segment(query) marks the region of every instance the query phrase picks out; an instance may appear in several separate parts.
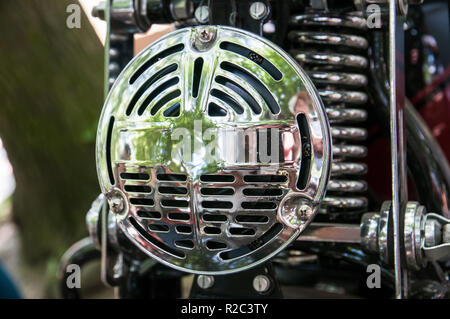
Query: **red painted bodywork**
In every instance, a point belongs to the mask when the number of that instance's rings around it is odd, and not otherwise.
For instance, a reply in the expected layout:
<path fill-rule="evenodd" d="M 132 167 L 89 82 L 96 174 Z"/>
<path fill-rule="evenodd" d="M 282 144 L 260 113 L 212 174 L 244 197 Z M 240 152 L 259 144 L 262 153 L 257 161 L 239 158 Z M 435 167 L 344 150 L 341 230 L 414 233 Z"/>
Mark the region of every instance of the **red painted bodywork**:
<path fill-rule="evenodd" d="M 418 111 L 441 147 L 448 161 L 450 162 L 450 66 L 445 71 L 435 78 L 433 82 L 415 95 L 411 100 L 412 103 Z M 379 137 L 379 127 L 375 126 L 369 130 L 368 156 L 366 162 L 369 168 L 367 176 L 367 181 L 375 198 L 382 200 L 391 198 L 391 177 L 389 137 Z M 409 200 L 416 200 L 415 190 L 412 183 L 408 182 L 408 194 Z"/>
<path fill-rule="evenodd" d="M 424 89 L 417 94 L 411 101 L 418 108 L 421 115 L 430 129 L 430 130 L 440 145 L 448 161 L 450 158 L 450 80 L 450 66 L 443 73 L 436 77 L 434 81 Z M 443 83 L 447 84 L 442 88 Z"/>

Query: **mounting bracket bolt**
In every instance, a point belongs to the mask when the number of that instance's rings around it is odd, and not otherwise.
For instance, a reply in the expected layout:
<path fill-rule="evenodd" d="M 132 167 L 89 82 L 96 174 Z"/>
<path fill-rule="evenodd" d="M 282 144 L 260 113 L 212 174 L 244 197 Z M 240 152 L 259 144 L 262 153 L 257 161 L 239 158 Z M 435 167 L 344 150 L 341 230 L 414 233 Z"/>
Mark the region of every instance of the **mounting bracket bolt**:
<path fill-rule="evenodd" d="M 197 277 L 197 283 L 199 287 L 203 289 L 207 289 L 212 287 L 214 283 L 214 278 L 213 276 L 205 275 L 201 275 Z"/>
<path fill-rule="evenodd" d="M 253 288 L 259 293 L 265 293 L 270 290 L 271 283 L 270 279 L 265 275 L 258 275 L 254 278 L 253 283 Z"/>

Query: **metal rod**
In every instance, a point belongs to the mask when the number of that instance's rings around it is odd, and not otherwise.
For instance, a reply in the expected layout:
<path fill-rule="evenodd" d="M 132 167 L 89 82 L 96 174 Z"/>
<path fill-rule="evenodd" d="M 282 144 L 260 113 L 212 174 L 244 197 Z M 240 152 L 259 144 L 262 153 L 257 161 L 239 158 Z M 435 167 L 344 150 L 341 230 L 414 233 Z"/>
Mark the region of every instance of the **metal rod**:
<path fill-rule="evenodd" d="M 401 263 L 401 233 L 403 228 L 401 222 L 401 217 L 407 201 L 406 174 L 406 160 L 404 126 L 404 110 L 405 106 L 404 83 L 404 44 L 403 17 L 397 14 L 397 0 L 391 0 L 389 3 L 389 45 L 390 111 L 391 145 L 392 190 L 393 242 L 394 253 L 393 257 L 395 278 L 395 298 L 400 299 L 406 297 L 407 283 L 405 279 L 407 275 L 406 270 Z"/>
<path fill-rule="evenodd" d="M 305 230 L 297 239 L 297 241 L 318 242 L 348 243 L 354 243 L 358 244 L 361 242 L 360 229 L 360 225 L 350 224 L 339 224 L 317 223 L 312 223 Z"/>

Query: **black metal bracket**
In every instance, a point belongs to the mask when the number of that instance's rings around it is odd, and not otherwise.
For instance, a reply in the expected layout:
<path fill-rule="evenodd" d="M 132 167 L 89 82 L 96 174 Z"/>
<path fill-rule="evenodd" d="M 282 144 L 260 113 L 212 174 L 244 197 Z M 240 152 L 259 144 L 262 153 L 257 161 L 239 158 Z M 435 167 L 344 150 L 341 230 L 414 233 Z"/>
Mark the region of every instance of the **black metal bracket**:
<path fill-rule="evenodd" d="M 204 289 L 198 285 L 198 275 L 195 276 L 193 284 L 189 298 L 197 299 L 206 298 L 204 299 L 223 298 L 250 298 L 254 299 L 259 298 L 282 298 L 282 294 L 278 280 L 275 273 L 273 265 L 269 262 L 264 265 L 260 266 L 244 271 L 239 272 L 235 274 L 214 276 L 214 283 L 210 288 Z M 253 281 L 258 275 L 262 275 L 269 279 L 270 283 L 268 290 L 262 293 L 259 293 L 255 290 Z"/>
<path fill-rule="evenodd" d="M 248 0 L 209 0 L 208 3 L 210 15 L 209 23 L 215 25 L 227 25 L 235 27 L 255 33 L 262 36 L 262 29 L 263 25 L 267 20 L 271 13 L 270 4 L 268 0 L 258 1 L 264 4 L 266 9 L 264 14 L 257 19 L 251 16 L 251 5 L 256 1 Z"/>

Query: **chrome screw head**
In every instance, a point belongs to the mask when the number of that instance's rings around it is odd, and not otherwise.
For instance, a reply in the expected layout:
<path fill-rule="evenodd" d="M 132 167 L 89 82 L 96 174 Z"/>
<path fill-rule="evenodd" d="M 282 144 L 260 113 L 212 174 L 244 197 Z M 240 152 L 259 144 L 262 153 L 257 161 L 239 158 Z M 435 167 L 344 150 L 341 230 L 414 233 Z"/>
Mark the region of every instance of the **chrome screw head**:
<path fill-rule="evenodd" d="M 199 40 L 204 43 L 207 43 L 214 39 L 214 34 L 211 30 L 207 29 L 204 29 L 199 31 L 198 36 Z"/>
<path fill-rule="evenodd" d="M 310 219 L 309 218 L 313 211 L 311 207 L 310 206 L 306 204 L 302 204 L 298 209 L 297 211 L 297 215 L 300 220 Z"/>
<path fill-rule="evenodd" d="M 116 214 L 120 214 L 124 209 L 125 208 L 124 199 L 118 194 L 113 194 L 109 201 L 110 208 L 112 212 Z"/>
<path fill-rule="evenodd" d="M 263 293 L 267 292 L 270 288 L 271 283 L 269 278 L 267 276 L 263 275 L 258 275 L 254 278 L 253 283 L 253 288 L 259 293 Z"/>
<path fill-rule="evenodd" d="M 209 7 L 207 6 L 199 6 L 195 11 L 194 16 L 195 14 L 195 17 L 198 22 L 203 24 L 208 22 L 209 20 Z"/>
<path fill-rule="evenodd" d="M 267 13 L 267 6 L 262 2 L 255 2 L 251 4 L 249 11 L 251 17 L 255 20 L 259 20 L 265 17 Z"/>
<path fill-rule="evenodd" d="M 216 37 L 217 29 L 213 27 L 207 26 L 203 27 L 200 27 L 196 28 L 196 29 L 193 41 L 193 45 L 197 50 L 201 51 L 205 51 L 212 47 L 215 41 Z"/>
<path fill-rule="evenodd" d="M 300 230 L 304 228 L 311 219 L 315 213 L 316 209 L 310 199 L 295 194 L 289 198 L 282 203 L 282 208 L 278 212 L 278 216 L 281 222 L 287 226 Z"/>
<path fill-rule="evenodd" d="M 199 287 L 203 289 L 207 289 L 212 287 L 214 283 L 214 277 L 212 276 L 205 275 L 201 275 L 197 277 L 197 283 Z"/>

